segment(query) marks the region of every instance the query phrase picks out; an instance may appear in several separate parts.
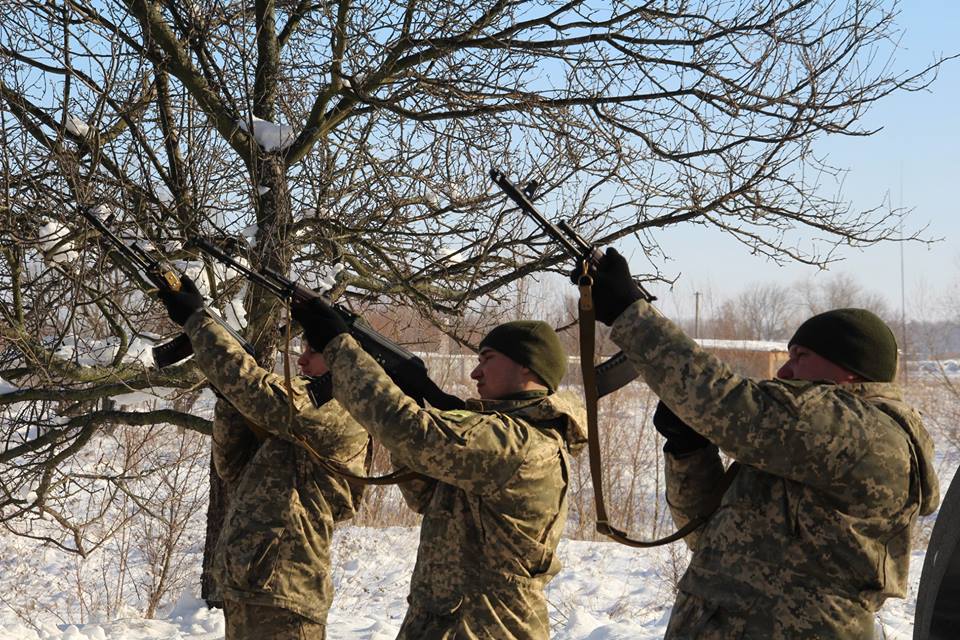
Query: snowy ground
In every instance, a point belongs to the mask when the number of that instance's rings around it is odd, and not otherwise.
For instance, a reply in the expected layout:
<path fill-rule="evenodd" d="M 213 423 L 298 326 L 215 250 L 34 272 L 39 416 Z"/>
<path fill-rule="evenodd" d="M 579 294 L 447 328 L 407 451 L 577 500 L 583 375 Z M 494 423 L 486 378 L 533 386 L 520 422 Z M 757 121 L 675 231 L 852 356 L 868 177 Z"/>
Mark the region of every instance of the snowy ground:
<path fill-rule="evenodd" d="M 146 496 L 175 497 L 192 512 L 187 535 L 182 539 L 185 593 L 175 603 L 160 607 L 157 619 L 143 619 L 141 612 L 152 574 L 145 569 L 151 549 L 151 519 L 131 520 L 132 525 L 98 543 L 96 533 L 113 520 L 100 517 L 102 489 L 93 486 L 89 498 L 83 494 L 63 499 L 77 521 L 90 520 L 87 544 L 97 543 L 86 560 L 8 531 L 13 525 L 34 536 L 50 529 L 48 518 L 6 524 L 0 531 L 0 640 L 217 640 L 225 637 L 222 613 L 208 610 L 196 596 L 205 511 L 203 479 L 208 472 L 209 450 L 178 431 L 176 437 L 157 433 L 164 444 L 153 453 L 141 453 L 140 467 L 162 469 L 170 448 L 186 468 L 176 484 L 140 487 Z M 672 586 L 687 562 L 681 544 L 654 550 L 637 550 L 611 543 L 564 540 L 559 547 L 564 568 L 547 589 L 554 640 L 640 640 L 663 637 L 673 600 Z M 417 544 L 417 529 L 344 527 L 337 530 L 333 551 L 334 581 L 337 595 L 328 620 L 329 640 L 385 640 L 394 638 L 407 606 L 405 600 Z M 918 385 L 912 399 L 924 411 L 938 448 L 937 462 L 943 495 L 960 463 L 955 392 L 940 385 Z M 913 555 L 909 595 L 904 600 L 889 600 L 879 615 L 877 638 L 910 640 L 912 633 L 915 598 L 923 561 L 922 550 Z M 655 435 L 641 423 L 651 412 L 625 399 L 610 409 L 609 424 L 620 426 L 628 441 L 612 444 L 628 462 L 637 450 L 629 441 L 641 432 L 659 450 Z M 89 445 L 71 464 L 86 470 L 97 470 L 114 460 L 126 460 L 115 453 L 131 447 L 120 429 Z M 938 364 L 922 363 L 913 370 L 928 373 L 931 380 L 960 378 L 960 361 L 946 361 Z M 157 398 L 139 392 L 118 398 L 117 406 L 153 408 Z M 637 491 L 646 496 L 656 489 L 652 477 L 638 480 Z M 108 513 L 112 518 L 128 517 L 129 513 L 113 505 Z M 208 397 L 194 406 L 209 411 L 212 401 Z M 16 495 L 29 502 L 30 484 Z M 615 454 L 604 457 L 608 466 L 619 461 Z M 0 379 L 0 393 L 11 390 Z"/>
<path fill-rule="evenodd" d="M 564 540 L 560 545 L 564 569 L 547 588 L 554 640 L 642 640 L 663 637 L 672 599 L 669 589 L 672 561 L 670 549 L 636 550 L 615 544 Z M 5 538 L 1 546 L 4 570 L 0 578 L 0 600 L 5 605 L 0 616 L 0 640 L 217 640 L 225 636 L 221 611 L 209 611 L 193 596 L 182 597 L 170 613 L 156 621 L 133 617 L 80 624 L 52 620 L 36 628 L 17 620 L 10 610 L 10 597 L 25 587 L 35 594 L 34 606 L 55 610 L 59 600 L 72 598 L 69 566 L 43 560 L 51 556 L 20 541 Z M 405 599 L 417 543 L 417 529 L 397 528 L 382 529 L 346 527 L 338 531 L 333 558 L 337 596 L 328 621 L 329 640 L 386 640 L 394 638 L 405 610 Z M 924 555 L 914 554 L 910 598 L 887 602 L 880 617 L 885 639 L 911 639 L 915 592 Z M 8 571 L 14 564 L 31 569 L 21 573 Z"/>

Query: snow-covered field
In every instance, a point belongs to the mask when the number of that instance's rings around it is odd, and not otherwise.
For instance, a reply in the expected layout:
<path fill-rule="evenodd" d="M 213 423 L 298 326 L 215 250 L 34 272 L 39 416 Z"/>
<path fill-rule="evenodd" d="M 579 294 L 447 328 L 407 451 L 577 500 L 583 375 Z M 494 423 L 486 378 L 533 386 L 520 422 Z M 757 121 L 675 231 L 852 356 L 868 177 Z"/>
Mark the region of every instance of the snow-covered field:
<path fill-rule="evenodd" d="M 663 637 L 672 601 L 669 588 L 672 563 L 671 549 L 635 550 L 612 543 L 563 540 L 560 548 L 565 568 L 547 588 L 553 636 L 557 640 L 641 640 Z M 56 610 L 76 595 L 70 580 L 71 565 L 51 559 L 53 555 L 24 541 L 5 538 L 1 545 L 3 574 L 0 578 L 0 640 L 216 640 L 224 637 L 223 617 L 219 610 L 210 611 L 193 595 L 183 595 L 170 612 L 154 621 L 134 616 L 79 624 L 51 619 L 35 627 L 17 620 L 10 605 L 25 606 L 31 593 L 34 608 Z M 395 637 L 406 607 L 405 599 L 417 543 L 417 529 L 344 527 L 337 532 L 334 554 L 336 597 L 328 622 L 328 637 L 332 640 L 387 640 Z M 906 600 L 888 601 L 879 616 L 885 639 L 911 639 L 914 601 L 923 554 L 914 554 L 910 596 Z M 13 566 L 25 567 L 23 571 L 12 571 Z"/>

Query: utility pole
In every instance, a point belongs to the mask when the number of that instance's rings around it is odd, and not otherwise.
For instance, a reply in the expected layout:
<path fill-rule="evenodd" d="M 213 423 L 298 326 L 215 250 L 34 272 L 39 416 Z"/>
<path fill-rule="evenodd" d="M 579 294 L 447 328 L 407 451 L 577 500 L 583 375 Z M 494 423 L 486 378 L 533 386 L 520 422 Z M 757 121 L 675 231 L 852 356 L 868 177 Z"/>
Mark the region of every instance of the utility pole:
<path fill-rule="evenodd" d="M 700 339 L 700 300 L 701 292 L 695 292 L 695 320 L 694 335 L 695 339 Z"/>
<path fill-rule="evenodd" d="M 899 242 L 900 257 L 901 329 L 901 334 L 903 343 L 901 348 L 903 356 L 902 370 L 904 386 L 909 383 L 909 364 L 907 360 L 908 348 L 907 330 L 905 310 L 905 261 L 903 235 L 903 221 L 901 216 L 899 227 L 900 243 Z M 900 192 L 899 203 L 900 215 L 903 216 L 903 164 L 901 159 L 900 170 Z"/>

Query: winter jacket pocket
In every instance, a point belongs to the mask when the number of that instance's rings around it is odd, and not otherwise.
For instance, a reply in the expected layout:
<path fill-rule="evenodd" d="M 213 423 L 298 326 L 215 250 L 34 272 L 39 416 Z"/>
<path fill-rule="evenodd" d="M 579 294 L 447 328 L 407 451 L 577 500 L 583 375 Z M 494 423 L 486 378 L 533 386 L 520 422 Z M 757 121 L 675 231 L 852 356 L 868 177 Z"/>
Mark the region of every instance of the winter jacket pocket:
<path fill-rule="evenodd" d="M 256 551 L 252 558 L 247 576 L 249 587 L 269 590 L 272 579 L 277 568 L 281 547 L 286 534 L 286 529 L 278 529 L 275 536 L 266 540 Z"/>
<path fill-rule="evenodd" d="M 746 622 L 744 617 L 733 613 L 724 605 L 681 590 L 678 594 L 665 637 L 677 640 L 737 640 L 743 638 Z"/>
<path fill-rule="evenodd" d="M 224 563 L 226 567 L 226 586 L 246 590 L 271 592 L 271 584 L 279 563 L 282 545 L 287 534 L 284 527 L 276 527 L 255 533 L 248 531 L 246 539 L 232 541 L 229 548 L 224 550 Z"/>

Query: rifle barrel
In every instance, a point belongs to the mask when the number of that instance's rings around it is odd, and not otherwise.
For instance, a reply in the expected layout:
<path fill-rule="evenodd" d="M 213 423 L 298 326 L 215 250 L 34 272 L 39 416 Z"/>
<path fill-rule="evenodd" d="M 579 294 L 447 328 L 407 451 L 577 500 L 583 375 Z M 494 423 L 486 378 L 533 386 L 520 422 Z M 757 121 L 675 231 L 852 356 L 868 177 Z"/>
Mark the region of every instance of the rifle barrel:
<path fill-rule="evenodd" d="M 288 287 L 276 281 L 280 277 L 274 272 L 269 272 L 273 279 L 243 265 L 227 254 L 203 238 L 190 239 L 187 246 L 195 246 L 242 274 L 249 280 L 262 287 L 281 299 L 288 297 Z"/>
<path fill-rule="evenodd" d="M 143 250 L 137 251 L 129 246 L 97 217 L 92 211 L 84 207 L 79 207 L 79 213 L 92 225 L 136 268 L 143 272 L 152 283 L 158 288 L 179 291 L 181 286 L 179 276 L 172 269 L 156 260 L 149 258 Z"/>
<path fill-rule="evenodd" d="M 597 265 L 604 255 L 600 249 L 588 242 L 575 230 L 571 227 L 567 221 L 562 221 L 555 225 L 545 218 L 535 207 L 526 194 L 521 191 L 508 179 L 504 173 L 492 167 L 489 174 L 492 179 L 510 199 L 514 201 L 523 211 L 536 220 L 544 231 L 562 245 L 568 254 L 576 260 L 586 260 L 592 264 Z M 656 297 L 649 293 L 638 278 L 633 278 L 645 299 L 649 302 L 656 301 Z"/>
<path fill-rule="evenodd" d="M 579 245 L 571 240 L 555 225 L 539 212 L 526 195 L 518 189 L 506 176 L 503 172 L 492 168 L 490 172 L 490 177 L 505 193 L 519 207 L 536 220 L 543 230 L 555 240 L 561 244 L 570 256 L 578 258 L 591 251 L 592 247 L 581 238 L 577 237 L 580 241 Z"/>

